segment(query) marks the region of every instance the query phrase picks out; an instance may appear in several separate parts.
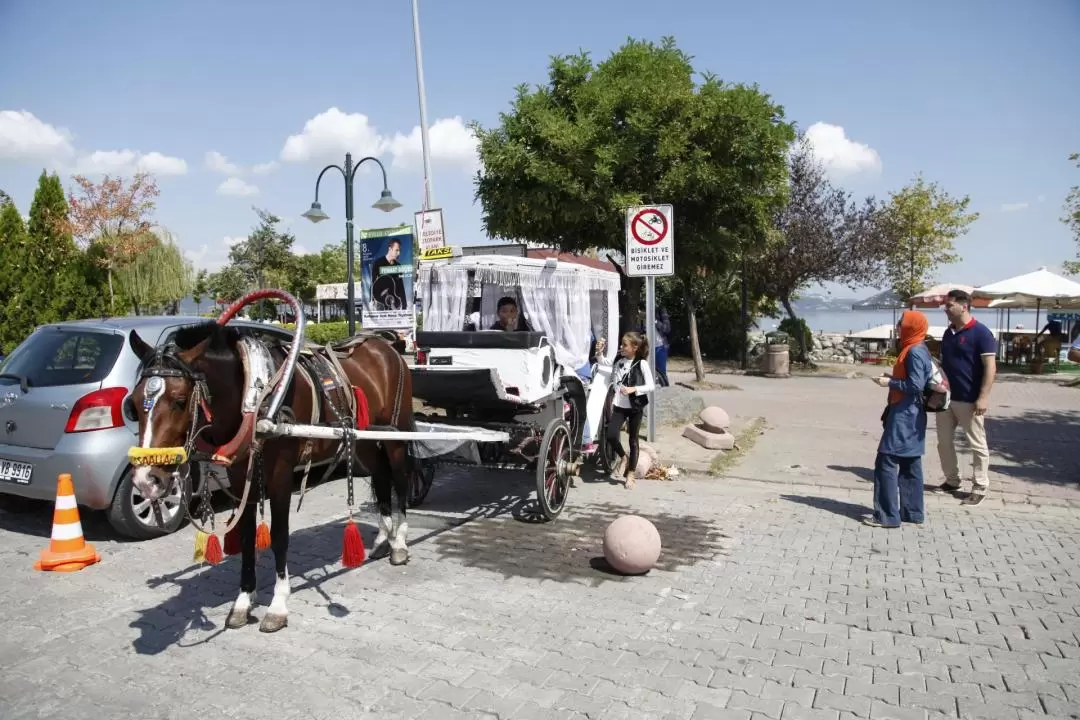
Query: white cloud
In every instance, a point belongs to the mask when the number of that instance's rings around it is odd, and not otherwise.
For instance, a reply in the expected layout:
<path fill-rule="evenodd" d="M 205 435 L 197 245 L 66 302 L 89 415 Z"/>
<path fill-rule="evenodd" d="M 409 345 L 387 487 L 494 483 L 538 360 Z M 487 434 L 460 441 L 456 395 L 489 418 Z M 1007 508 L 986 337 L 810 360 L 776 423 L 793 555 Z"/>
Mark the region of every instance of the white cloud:
<path fill-rule="evenodd" d="M 432 162 L 458 166 L 471 170 L 478 165 L 477 140 L 472 130 L 467 127 L 460 116 L 437 119 L 429 128 L 430 151 Z M 416 125 L 407 136 L 398 132 L 389 143 L 388 151 L 393 155 L 393 166 L 405 168 L 416 168 L 422 166 L 422 146 L 421 129 Z"/>
<path fill-rule="evenodd" d="M 205 154 L 205 166 L 211 171 L 226 175 L 238 175 L 241 171 L 240 167 L 236 164 L 231 162 L 222 154 L 216 151 L 210 151 Z"/>
<path fill-rule="evenodd" d="M 251 167 L 251 172 L 257 175 L 264 175 L 273 171 L 278 167 L 278 163 L 274 160 L 269 162 L 257 164 Z"/>
<path fill-rule="evenodd" d="M 0 159 L 21 160 L 34 160 L 62 158 L 73 154 L 72 135 L 68 130 L 54 126 L 44 122 L 28 111 L 0 110 Z"/>
<path fill-rule="evenodd" d="M 93 175 L 102 174 L 129 175 L 139 172 L 146 172 L 158 175 L 182 175 L 187 173 L 187 163 L 183 159 L 167 156 L 157 152 L 143 154 L 133 150 L 132 149 L 97 151 L 80 155 L 71 170 L 72 174 Z"/>
<path fill-rule="evenodd" d="M 287 137 L 279 157 L 284 162 L 328 161 L 340 161 L 346 152 L 352 152 L 358 158 L 370 155 L 380 155 L 385 149 L 386 141 L 370 123 L 368 117 L 360 113 L 344 113 L 335 106 L 307 121 L 301 133 Z"/>
<path fill-rule="evenodd" d="M 420 127 L 415 125 L 408 135 L 398 132 L 391 136 L 381 134 L 366 115 L 359 113 L 346 113 L 334 107 L 306 121 L 302 132 L 288 137 L 280 153 L 281 160 L 287 162 L 340 162 L 345 152 L 352 152 L 356 159 L 369 155 L 376 156 L 390 155 L 393 166 L 408 169 L 420 168 L 422 163 L 422 147 Z M 477 166 L 477 139 L 460 116 L 436 119 L 429 129 L 430 150 L 433 163 L 458 166 L 471 170 Z"/>
<path fill-rule="evenodd" d="M 258 175 L 264 175 L 270 173 L 278 167 L 278 163 L 274 161 L 256 164 L 248 168 L 231 161 L 224 155 L 217 151 L 208 151 L 204 158 L 205 165 L 210 171 L 225 175 L 237 177 L 245 175 L 249 172 Z"/>
<path fill-rule="evenodd" d="M 1029 207 L 1029 202 L 1016 202 L 1014 203 L 1005 203 L 1000 206 L 1000 210 L 1003 212 L 1013 212 L 1025 210 Z"/>
<path fill-rule="evenodd" d="M 197 268 L 203 268 L 202 262 L 207 256 L 209 252 L 209 248 L 208 244 L 203 244 L 196 250 L 189 249 L 184 252 L 184 256 Z"/>
<path fill-rule="evenodd" d="M 112 174 L 130 175 L 139 172 L 147 172 L 162 176 L 187 174 L 187 163 L 183 159 L 165 155 L 157 151 L 145 153 L 128 149 L 119 150 L 75 151 L 73 136 L 68 130 L 45 123 L 28 111 L 0 110 L 0 159 L 47 161 L 55 168 L 71 173 L 87 175 Z"/>
<path fill-rule="evenodd" d="M 223 239 L 225 245 L 231 248 L 236 245 L 247 240 L 247 236 L 225 236 Z"/>
<path fill-rule="evenodd" d="M 298 256 L 304 256 L 309 254 L 309 250 L 305 246 L 301 244 L 295 243 L 291 249 L 292 253 Z"/>
<path fill-rule="evenodd" d="M 240 197 L 247 197 L 257 195 L 259 191 L 257 187 L 237 177 L 231 177 L 222 182 L 217 189 L 217 194 L 225 196 Z"/>
<path fill-rule="evenodd" d="M 831 176 L 838 178 L 864 173 L 879 175 L 882 168 L 882 161 L 877 151 L 863 143 L 856 142 L 848 138 L 843 127 L 822 122 L 817 122 L 810 126 L 805 133 L 814 151 L 815 155 L 822 163 Z"/>

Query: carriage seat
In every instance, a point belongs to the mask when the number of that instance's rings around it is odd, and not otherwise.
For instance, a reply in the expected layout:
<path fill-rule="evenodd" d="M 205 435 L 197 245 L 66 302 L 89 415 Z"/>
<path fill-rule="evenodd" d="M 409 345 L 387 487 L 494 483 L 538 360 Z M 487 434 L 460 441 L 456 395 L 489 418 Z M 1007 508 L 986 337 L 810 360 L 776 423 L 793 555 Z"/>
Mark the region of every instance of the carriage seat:
<path fill-rule="evenodd" d="M 502 391 L 525 402 L 533 402 L 548 396 L 557 389 L 559 381 L 557 376 L 554 350 L 544 333 L 529 331 L 422 331 L 417 333 L 416 343 L 418 352 L 417 364 L 414 368 L 414 395 L 420 397 L 435 383 L 455 382 L 451 379 L 455 372 L 460 375 L 479 370 L 493 370 L 502 386 Z M 420 379 L 418 373 L 432 376 Z"/>

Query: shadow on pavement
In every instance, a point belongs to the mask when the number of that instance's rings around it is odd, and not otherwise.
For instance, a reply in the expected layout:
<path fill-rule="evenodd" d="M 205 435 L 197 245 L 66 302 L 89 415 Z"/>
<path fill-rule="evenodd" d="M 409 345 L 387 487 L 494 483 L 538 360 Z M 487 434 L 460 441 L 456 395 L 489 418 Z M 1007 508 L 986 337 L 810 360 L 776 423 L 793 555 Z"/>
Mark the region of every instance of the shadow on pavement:
<path fill-rule="evenodd" d="M 864 505 L 826 498 L 809 496 L 787 495 L 781 495 L 780 498 L 786 501 L 805 505 L 826 511 L 855 520 L 860 520 L 871 512 L 871 508 Z"/>
<path fill-rule="evenodd" d="M 1015 416 L 988 415 L 987 437 L 991 452 L 991 470 L 1020 480 L 1074 488 L 1080 485 L 1080 465 L 1074 451 L 1080 441 L 1080 412 L 1067 411 L 1031 410 Z M 957 448 L 965 446 L 962 432 L 957 431 Z M 1012 465 L 995 464 L 995 455 L 1009 461 Z M 970 459 L 961 457 L 962 468 L 964 463 L 970 463 Z"/>
<path fill-rule="evenodd" d="M 596 566 L 592 559 L 603 555 L 603 535 L 608 525 L 619 516 L 626 514 L 640 514 L 654 524 L 661 537 L 662 551 L 655 569 L 672 572 L 728 554 L 723 542 L 727 538 L 714 523 L 700 517 L 662 513 L 645 513 L 614 504 L 598 504 L 568 508 L 560 518 L 553 522 L 536 525 L 513 522 L 505 518 L 483 518 L 460 525 L 451 532 L 439 534 L 434 541 L 435 552 L 442 558 L 451 559 L 464 566 L 486 570 L 503 576 L 556 581 L 560 583 L 579 583 L 596 587 L 604 581 L 624 581 L 624 577 L 611 574 Z"/>
<path fill-rule="evenodd" d="M 827 465 L 827 468 L 839 472 L 845 472 L 854 475 L 864 482 L 873 482 L 874 478 L 874 473 L 873 468 L 869 467 L 855 466 Z"/>

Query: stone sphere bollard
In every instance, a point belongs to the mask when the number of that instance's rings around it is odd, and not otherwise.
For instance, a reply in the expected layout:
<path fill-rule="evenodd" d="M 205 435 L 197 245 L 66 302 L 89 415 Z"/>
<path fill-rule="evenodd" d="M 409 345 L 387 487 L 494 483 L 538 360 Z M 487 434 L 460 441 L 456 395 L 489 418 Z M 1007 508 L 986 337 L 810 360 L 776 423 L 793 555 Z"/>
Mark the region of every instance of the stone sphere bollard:
<path fill-rule="evenodd" d="M 649 471 L 653 466 L 653 457 L 648 453 L 644 452 L 640 452 L 637 462 L 636 469 L 636 478 L 644 478 Z"/>
<path fill-rule="evenodd" d="M 660 535 L 654 525 L 645 518 L 635 515 L 624 515 L 611 522 L 605 531 L 603 541 L 604 556 L 611 567 L 622 574 L 635 575 L 647 573 L 654 565 L 659 558 L 662 548 Z"/>

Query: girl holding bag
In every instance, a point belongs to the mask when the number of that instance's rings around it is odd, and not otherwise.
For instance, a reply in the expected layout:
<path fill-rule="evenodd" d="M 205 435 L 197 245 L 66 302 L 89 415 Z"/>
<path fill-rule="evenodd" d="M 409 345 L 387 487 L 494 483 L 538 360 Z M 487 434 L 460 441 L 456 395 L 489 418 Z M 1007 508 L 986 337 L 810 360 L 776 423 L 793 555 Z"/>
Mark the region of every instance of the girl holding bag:
<path fill-rule="evenodd" d="M 612 477 L 617 478 L 621 475 L 628 490 L 635 486 L 637 464 L 639 453 L 639 432 L 644 409 L 648 402 L 648 396 L 655 388 L 652 370 L 647 360 L 649 350 L 648 341 L 638 332 L 628 332 L 622 336 L 619 350 L 622 357 L 615 362 L 611 372 L 612 385 L 616 390 L 606 431 L 606 442 L 619 458 L 612 472 Z M 629 438 L 629 458 L 621 445 L 619 435 L 624 422 L 627 426 Z M 598 356 L 598 362 L 604 362 L 602 358 Z"/>

